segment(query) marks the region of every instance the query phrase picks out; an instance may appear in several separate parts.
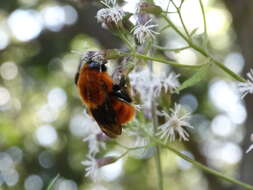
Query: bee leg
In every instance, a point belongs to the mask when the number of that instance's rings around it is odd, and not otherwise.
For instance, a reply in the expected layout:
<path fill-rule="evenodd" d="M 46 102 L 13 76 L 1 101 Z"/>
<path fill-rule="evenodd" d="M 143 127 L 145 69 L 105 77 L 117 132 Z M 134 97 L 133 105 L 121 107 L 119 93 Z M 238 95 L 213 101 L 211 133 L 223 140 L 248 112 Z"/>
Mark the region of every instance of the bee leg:
<path fill-rule="evenodd" d="M 125 86 L 126 82 L 125 77 L 122 77 L 119 84 L 114 84 L 113 87 L 112 95 L 119 99 L 119 100 L 123 101 L 127 103 L 131 103 L 132 101 L 131 97 L 129 95 Z"/>

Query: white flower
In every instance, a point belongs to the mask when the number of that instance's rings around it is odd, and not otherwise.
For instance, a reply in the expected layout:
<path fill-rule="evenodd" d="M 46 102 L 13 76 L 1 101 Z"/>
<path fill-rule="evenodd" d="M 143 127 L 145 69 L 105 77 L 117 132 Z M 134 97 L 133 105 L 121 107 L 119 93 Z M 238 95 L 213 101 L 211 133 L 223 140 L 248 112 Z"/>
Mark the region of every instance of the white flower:
<path fill-rule="evenodd" d="M 85 171 L 85 175 L 86 177 L 90 177 L 93 181 L 97 181 L 98 179 L 98 171 L 99 167 L 97 161 L 93 156 L 89 155 L 88 155 L 86 160 L 81 162 L 82 165 L 86 166 Z"/>
<path fill-rule="evenodd" d="M 170 72 L 168 76 L 167 77 L 165 76 L 156 77 L 153 78 L 154 92 L 153 92 L 156 97 L 160 95 L 162 89 L 164 88 L 165 92 L 167 92 L 174 93 L 176 88 L 177 88 L 181 85 L 180 84 L 178 80 L 179 74 L 175 74 L 174 72 Z M 160 81 L 160 85 L 159 83 Z"/>
<path fill-rule="evenodd" d="M 91 119 L 89 115 L 85 112 L 85 116 L 87 125 L 84 127 L 88 127 L 89 128 L 87 133 L 90 134 L 82 140 L 85 142 L 88 142 L 88 146 L 89 150 L 88 154 L 91 155 L 96 155 L 100 150 L 105 148 L 105 143 L 97 138 L 100 133 L 101 135 L 101 131 L 97 125 L 96 122 Z"/>
<path fill-rule="evenodd" d="M 180 85 L 180 84 L 178 80 L 178 76 L 179 78 L 180 74 L 177 74 L 173 72 L 169 72 L 171 73 L 163 80 L 163 86 L 166 92 L 169 91 L 172 93 L 176 90 L 175 89 L 179 87 Z"/>
<path fill-rule="evenodd" d="M 253 151 L 253 144 L 251 144 L 247 150 L 246 153 L 249 153 L 252 149 Z M 251 138 L 250 136 L 251 141 L 253 141 L 253 134 L 251 134 Z"/>
<path fill-rule="evenodd" d="M 157 25 L 150 24 L 152 21 L 152 19 L 148 20 L 145 24 L 139 24 L 132 29 L 131 31 L 140 44 L 144 44 L 144 43 L 147 39 L 152 38 L 154 39 L 155 35 L 159 34 L 159 33 L 154 31 L 154 30 L 151 29 L 157 26 Z"/>
<path fill-rule="evenodd" d="M 151 72 L 148 68 L 146 68 L 139 72 L 131 72 L 129 75 L 131 85 L 133 88 L 135 90 L 140 94 L 142 102 L 144 103 L 144 108 L 146 104 L 147 105 L 150 105 L 150 101 L 155 97 L 159 96 L 163 88 L 166 92 L 170 91 L 169 92 L 173 93 L 177 87 L 178 88 L 180 84 L 178 80 L 179 74 L 175 74 L 174 72 L 170 72 L 168 76 L 162 75 L 164 76 L 159 76 L 152 73 Z"/>
<path fill-rule="evenodd" d="M 247 73 L 247 76 L 248 78 L 246 82 L 242 82 L 238 84 L 240 95 L 241 93 L 241 98 L 244 98 L 248 93 L 252 94 L 253 92 L 253 69 L 250 69 L 250 72 Z"/>
<path fill-rule="evenodd" d="M 166 142 L 169 141 L 173 141 L 175 140 L 177 135 L 179 136 L 179 140 L 183 140 L 187 141 L 189 137 L 189 135 L 187 131 L 186 131 L 184 127 L 193 128 L 190 124 L 189 121 L 191 117 L 191 113 L 186 110 L 179 104 L 175 104 L 175 105 L 174 109 L 170 109 L 170 114 L 169 114 L 165 112 L 160 113 L 168 120 L 165 123 L 158 127 L 158 131 L 157 135 Z"/>
<path fill-rule="evenodd" d="M 98 22 L 101 23 L 112 23 L 112 22 L 116 24 L 124 18 L 125 14 L 125 13 L 120 7 L 116 5 L 116 1 L 114 0 L 108 0 L 100 2 L 102 3 L 106 6 L 108 7 L 106 8 L 100 9 L 97 13 L 96 17 Z"/>

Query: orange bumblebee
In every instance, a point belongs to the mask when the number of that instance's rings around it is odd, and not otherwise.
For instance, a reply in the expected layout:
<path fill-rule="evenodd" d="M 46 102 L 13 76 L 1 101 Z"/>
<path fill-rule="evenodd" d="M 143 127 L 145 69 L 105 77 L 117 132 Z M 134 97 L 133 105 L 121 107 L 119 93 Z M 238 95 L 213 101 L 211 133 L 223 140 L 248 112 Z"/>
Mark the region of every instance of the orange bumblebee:
<path fill-rule="evenodd" d="M 126 123 L 132 119 L 135 113 L 135 108 L 131 104 L 132 101 L 129 95 L 124 88 L 125 84 L 125 80 L 121 80 L 119 84 L 114 84 L 112 78 L 108 75 L 105 60 L 99 60 L 95 59 L 95 53 L 90 52 L 85 58 L 81 59 L 78 71 L 75 78 L 75 82 L 79 91 L 81 98 L 82 102 L 86 105 L 88 109 L 88 113 L 94 118 L 100 127 L 103 132 L 108 136 L 113 138 L 122 133 L 122 124 Z"/>

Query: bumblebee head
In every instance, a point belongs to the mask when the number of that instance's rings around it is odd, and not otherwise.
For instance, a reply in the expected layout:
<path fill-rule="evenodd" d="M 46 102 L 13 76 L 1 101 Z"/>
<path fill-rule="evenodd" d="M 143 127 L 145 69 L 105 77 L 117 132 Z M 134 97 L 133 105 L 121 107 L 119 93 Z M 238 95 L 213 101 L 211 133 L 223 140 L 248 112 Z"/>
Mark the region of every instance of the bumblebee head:
<path fill-rule="evenodd" d="M 93 69 L 98 71 L 101 72 L 106 72 L 107 69 L 105 65 L 107 63 L 102 63 L 95 61 L 90 61 L 86 63 L 86 64 L 89 69 Z"/>
<path fill-rule="evenodd" d="M 88 67 L 88 68 L 96 70 L 100 72 L 104 72 L 106 71 L 106 67 L 105 64 L 107 63 L 106 59 L 105 59 L 103 54 L 100 52 L 93 51 L 89 51 L 81 56 L 79 69 L 80 69 L 84 66 Z"/>
<path fill-rule="evenodd" d="M 106 72 L 107 68 L 106 67 L 107 60 L 105 58 L 103 53 L 94 51 L 89 51 L 81 55 L 80 60 L 80 61 L 77 72 L 75 76 L 75 83 L 76 85 L 79 77 L 79 75 L 80 73 L 83 68 L 87 68 L 98 71 L 99 72 Z"/>

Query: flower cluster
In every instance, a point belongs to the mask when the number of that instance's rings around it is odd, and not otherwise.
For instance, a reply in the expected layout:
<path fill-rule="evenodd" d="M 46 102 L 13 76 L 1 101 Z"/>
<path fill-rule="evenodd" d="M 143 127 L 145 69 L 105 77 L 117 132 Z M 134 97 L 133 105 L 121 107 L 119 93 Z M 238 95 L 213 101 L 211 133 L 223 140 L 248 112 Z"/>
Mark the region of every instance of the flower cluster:
<path fill-rule="evenodd" d="M 154 97 L 158 97 L 163 89 L 166 92 L 174 93 L 176 89 L 180 86 L 180 84 L 178 80 L 179 74 L 175 74 L 174 72 L 170 72 L 167 77 L 166 75 L 160 76 L 156 75 L 153 73 L 147 68 L 146 68 L 141 71 L 131 72 L 129 75 L 131 85 L 133 89 L 137 91 L 140 95 L 142 102 L 147 105 L 145 106 L 150 106 L 151 101 Z"/>
<path fill-rule="evenodd" d="M 121 22 L 126 15 L 127 15 L 123 10 L 122 8 L 117 5 L 116 0 L 104 0 L 106 1 L 101 1 L 102 4 L 106 6 L 106 8 L 103 8 L 98 11 L 96 17 L 98 22 L 103 24 L 101 25 L 106 27 L 110 28 L 115 25 L 121 26 Z M 148 19 L 147 21 L 142 23 L 142 22 L 137 21 L 137 23 L 135 27 L 133 27 L 131 31 L 130 31 L 136 39 L 141 45 L 145 43 L 148 39 L 154 39 L 155 35 L 159 34 L 159 33 L 153 30 L 157 25 L 155 24 L 150 24 L 152 23 L 152 19 Z M 137 14 L 139 14 L 139 10 L 137 7 Z"/>
<path fill-rule="evenodd" d="M 189 128 L 193 128 L 189 122 L 189 121 L 191 117 L 191 113 L 187 111 L 184 107 L 179 104 L 175 104 L 175 105 L 174 109 L 170 109 L 170 114 L 163 112 L 160 113 L 161 116 L 164 116 L 167 121 L 163 124 L 159 126 L 157 134 L 165 143 L 169 141 L 175 141 L 177 135 L 179 136 L 179 140 L 181 140 L 188 141 L 189 135 L 187 131 L 186 132 L 185 127 Z"/>
<path fill-rule="evenodd" d="M 95 181 L 98 179 L 98 167 L 99 169 L 97 162 L 96 155 L 100 150 L 105 148 L 105 143 L 101 137 L 102 134 L 95 121 L 93 121 L 89 115 L 85 112 L 84 113 L 85 117 L 86 121 L 85 120 L 86 126 L 84 127 L 88 128 L 87 134 L 89 135 L 83 139 L 83 141 L 88 143 L 88 148 L 89 150 L 88 155 L 86 160 L 81 163 L 86 166 L 86 172 L 85 176 L 90 178 Z"/>

